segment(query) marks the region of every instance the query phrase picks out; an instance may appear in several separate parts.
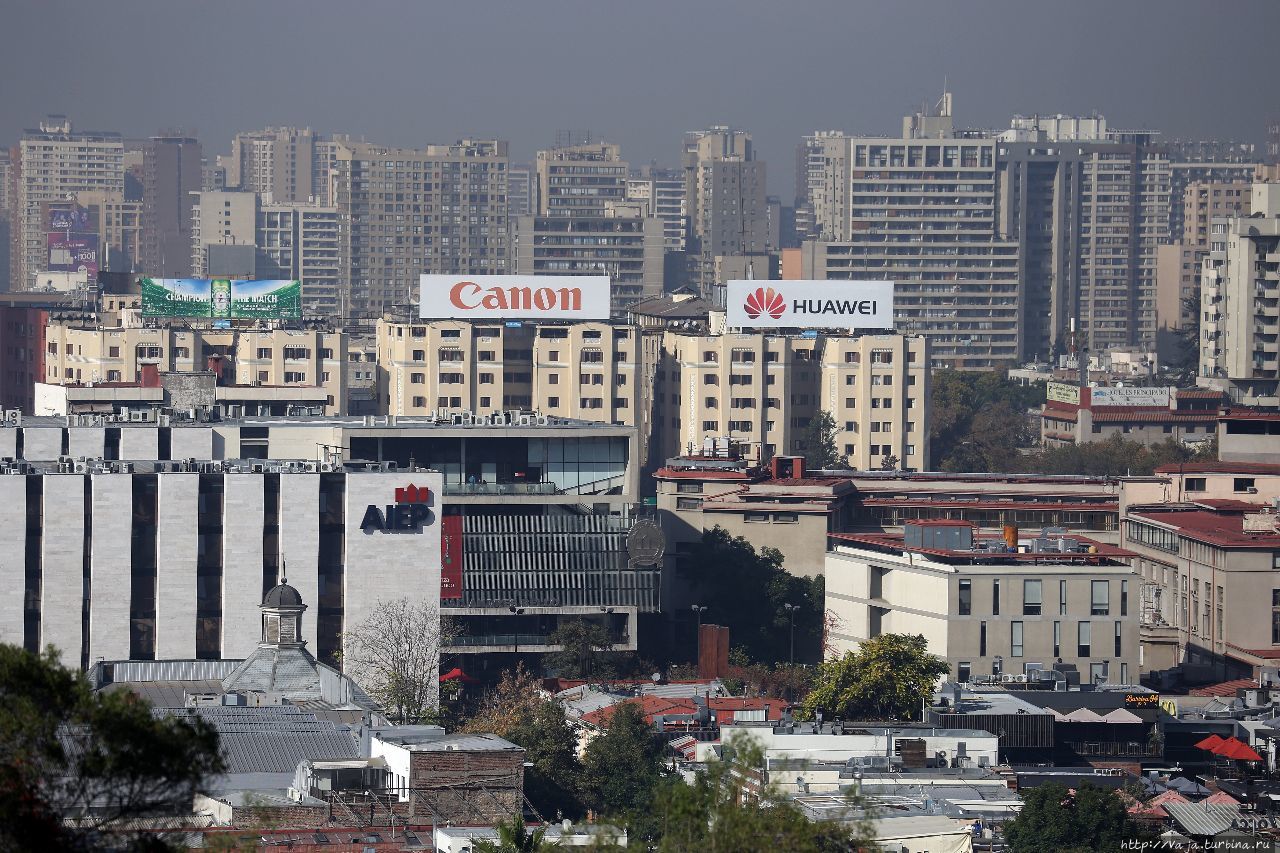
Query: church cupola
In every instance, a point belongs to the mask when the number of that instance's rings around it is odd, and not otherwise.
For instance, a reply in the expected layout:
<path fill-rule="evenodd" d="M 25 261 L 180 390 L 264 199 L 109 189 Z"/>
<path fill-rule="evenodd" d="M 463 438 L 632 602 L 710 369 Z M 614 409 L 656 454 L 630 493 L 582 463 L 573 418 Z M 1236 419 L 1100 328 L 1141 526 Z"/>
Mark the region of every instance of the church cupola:
<path fill-rule="evenodd" d="M 287 583 L 287 579 L 282 578 L 280 584 L 268 591 L 261 604 L 262 624 L 261 645 L 278 646 L 303 646 L 301 621 L 303 612 L 307 609 L 298 591 Z"/>

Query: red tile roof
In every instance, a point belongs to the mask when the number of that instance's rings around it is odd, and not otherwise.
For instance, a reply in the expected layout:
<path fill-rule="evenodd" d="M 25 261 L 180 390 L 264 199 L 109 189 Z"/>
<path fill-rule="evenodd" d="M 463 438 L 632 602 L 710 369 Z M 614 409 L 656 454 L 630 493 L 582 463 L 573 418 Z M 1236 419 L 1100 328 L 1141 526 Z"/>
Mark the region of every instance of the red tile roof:
<path fill-rule="evenodd" d="M 1257 683 L 1253 679 L 1246 678 L 1226 681 L 1192 689 L 1188 693 L 1193 696 L 1220 697 L 1235 697 L 1237 689 L 1242 688 L 1256 687 Z"/>
<path fill-rule="evenodd" d="M 1136 508 L 1130 513 L 1131 517 L 1153 521 L 1177 529 L 1180 534 L 1194 540 L 1226 548 L 1280 548 L 1280 533 L 1244 533 L 1243 528 L 1243 513 L 1219 512 L 1208 510 L 1163 510 Z"/>
<path fill-rule="evenodd" d="M 694 479 L 743 481 L 752 479 L 752 475 L 746 471 L 738 470 L 708 469 L 676 469 L 664 467 L 655 472 L 654 477 L 658 479 Z"/>
<path fill-rule="evenodd" d="M 1280 659 L 1280 648 L 1248 649 L 1229 642 L 1225 644 L 1232 649 L 1260 659 Z"/>

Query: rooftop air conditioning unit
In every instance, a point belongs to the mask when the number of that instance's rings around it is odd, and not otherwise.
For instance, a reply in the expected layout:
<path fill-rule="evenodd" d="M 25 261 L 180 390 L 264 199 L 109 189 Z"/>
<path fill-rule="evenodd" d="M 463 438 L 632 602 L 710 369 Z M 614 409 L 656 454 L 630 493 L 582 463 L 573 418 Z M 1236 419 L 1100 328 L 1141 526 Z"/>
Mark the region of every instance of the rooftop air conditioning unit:
<path fill-rule="evenodd" d="M 250 473 L 264 473 L 267 467 L 262 463 L 251 463 L 250 468 Z"/>
<path fill-rule="evenodd" d="M 89 463 L 82 461 L 73 462 L 73 472 L 82 474 L 89 473 L 90 469 Z"/>

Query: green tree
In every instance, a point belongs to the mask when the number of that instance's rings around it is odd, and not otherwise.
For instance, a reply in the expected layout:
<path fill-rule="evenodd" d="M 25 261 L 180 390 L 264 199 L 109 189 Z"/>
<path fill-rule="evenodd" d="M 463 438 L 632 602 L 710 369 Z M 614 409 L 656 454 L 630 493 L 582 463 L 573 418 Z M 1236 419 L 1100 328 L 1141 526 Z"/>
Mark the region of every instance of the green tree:
<path fill-rule="evenodd" d="M 174 716 L 153 716 L 150 705 L 128 691 L 94 692 L 82 674 L 62 666 L 53 649 L 38 655 L 11 645 L 0 645 L 0 850 L 169 849 L 153 835 L 130 832 L 129 822 L 147 816 L 188 812 L 203 780 L 224 770 L 215 730 L 200 720 L 188 720 Z M 78 818 L 74 826 L 64 823 L 65 816 Z"/>
<path fill-rule="evenodd" d="M 825 585 L 822 577 L 805 578 L 785 572 L 781 551 L 764 547 L 758 552 L 744 537 L 733 537 L 717 526 L 703 535 L 680 564 L 680 570 L 696 594 L 709 607 L 701 621 L 729 626 L 731 643 L 742 648 L 749 662 L 775 663 L 788 661 L 792 623 L 794 617 L 796 661 L 815 662 L 820 659 L 825 601 Z M 783 604 L 791 604 L 798 608 L 793 613 L 786 610 Z"/>
<path fill-rule="evenodd" d="M 557 848 L 545 840 L 545 829 L 528 830 L 521 815 L 513 815 L 508 819 L 495 825 L 498 835 L 497 843 L 489 839 L 476 839 L 471 848 L 476 853 L 539 853 Z"/>
<path fill-rule="evenodd" d="M 467 733 L 493 733 L 503 737 L 517 726 L 534 715 L 541 702 L 546 701 L 540 687 L 539 679 L 518 663 L 515 669 L 504 671 L 497 685 L 486 693 L 480 703 L 479 709 L 460 726 L 459 731 Z"/>
<path fill-rule="evenodd" d="M 1061 851 L 1065 853 L 1104 853 L 1121 850 L 1123 842 L 1131 840 L 1153 840 L 1129 817 L 1123 800 L 1113 791 L 1102 789 L 1086 782 L 1073 793 L 1062 784 L 1052 783 L 1039 786 L 1023 793 L 1023 807 L 1016 819 L 1005 825 L 1004 835 L 1012 853 L 1038 853 L 1045 850 Z"/>
<path fill-rule="evenodd" d="M 577 755 L 577 737 L 566 716 L 563 705 L 548 698 L 540 702 L 533 712 L 501 736 L 526 749 L 525 795 L 536 810 L 546 819 L 568 817 L 576 819 L 584 813 L 579 794 L 582 767 Z"/>
<path fill-rule="evenodd" d="M 547 656 L 547 664 L 564 678 L 589 678 L 595 673 L 597 653 L 608 652 L 613 648 L 613 642 L 606 627 L 598 622 L 580 618 L 561 621 L 549 637 L 550 644 L 562 646 L 562 651 L 552 653 Z"/>
<path fill-rule="evenodd" d="M 829 412 L 821 411 L 810 420 L 803 436 L 803 444 L 807 467 L 814 469 L 827 469 L 848 468 L 847 459 L 838 452 L 836 441 L 837 430 L 834 419 Z"/>
<path fill-rule="evenodd" d="M 930 411 L 930 445 L 932 466 L 945 471 L 994 471 L 1019 448 L 1034 445 L 1037 435 L 1027 411 L 1037 407 L 1045 401 L 1045 386 L 1042 382 L 1025 385 L 1009 380 L 1004 373 L 943 370 L 932 375 Z"/>
<path fill-rule="evenodd" d="M 660 839 L 657 848 L 662 853 L 678 853 L 695 850 L 730 853 L 748 853 L 783 850 L 793 853 L 820 853 L 856 850 L 871 843 L 872 837 L 868 822 L 856 818 L 860 805 L 855 799 L 849 802 L 850 825 L 839 821 L 812 822 L 773 784 L 757 785 L 764 771 L 764 753 L 754 739 L 743 735 L 724 744 L 722 760 L 710 762 L 705 770 L 699 771 L 690 785 L 677 781 L 661 787 L 646 821 L 640 821 L 641 831 Z"/>
<path fill-rule="evenodd" d="M 1093 476 L 1144 476 L 1152 474 L 1158 467 L 1192 461 L 1208 461 L 1216 458 L 1216 441 L 1207 442 L 1204 448 L 1193 449 L 1172 438 L 1150 446 L 1124 439 L 1121 435 L 1115 434 L 1102 441 L 1050 448 L 1018 457 L 1010 457 L 1004 470 L 1012 472 L 1050 474 L 1081 474 Z"/>
<path fill-rule="evenodd" d="M 584 803 L 598 813 L 619 816 L 633 815 L 648 807 L 652 801 L 655 789 L 662 777 L 662 761 L 665 745 L 659 733 L 645 721 L 638 706 L 628 701 L 615 706 L 605 731 L 587 745 L 582 763 L 581 792 Z"/>
<path fill-rule="evenodd" d="M 838 659 L 820 664 L 812 689 L 804 700 L 803 709 L 809 716 L 820 710 L 828 714 L 854 719 L 899 721 L 917 719 L 923 702 L 931 693 L 939 678 L 948 672 L 948 665 L 929 652 L 923 635 L 883 634 L 860 644 L 859 648 Z"/>

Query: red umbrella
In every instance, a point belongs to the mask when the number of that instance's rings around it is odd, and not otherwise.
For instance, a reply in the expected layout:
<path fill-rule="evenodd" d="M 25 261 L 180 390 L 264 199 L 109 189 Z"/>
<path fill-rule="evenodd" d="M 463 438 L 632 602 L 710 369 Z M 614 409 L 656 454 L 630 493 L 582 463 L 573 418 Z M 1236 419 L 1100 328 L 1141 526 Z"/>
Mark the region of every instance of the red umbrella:
<path fill-rule="evenodd" d="M 1245 743 L 1233 737 L 1224 742 L 1216 751 L 1218 755 L 1234 760 L 1251 761 L 1262 761 L 1261 755 Z"/>
<path fill-rule="evenodd" d="M 459 668 L 456 667 L 441 675 L 439 679 L 442 682 L 457 680 L 463 683 L 477 683 L 477 680 L 469 676 Z"/>
<path fill-rule="evenodd" d="M 1195 746 L 1196 748 L 1213 752 L 1224 743 L 1224 739 L 1216 734 L 1211 735 L 1196 743 Z"/>

